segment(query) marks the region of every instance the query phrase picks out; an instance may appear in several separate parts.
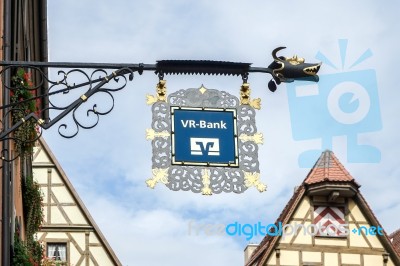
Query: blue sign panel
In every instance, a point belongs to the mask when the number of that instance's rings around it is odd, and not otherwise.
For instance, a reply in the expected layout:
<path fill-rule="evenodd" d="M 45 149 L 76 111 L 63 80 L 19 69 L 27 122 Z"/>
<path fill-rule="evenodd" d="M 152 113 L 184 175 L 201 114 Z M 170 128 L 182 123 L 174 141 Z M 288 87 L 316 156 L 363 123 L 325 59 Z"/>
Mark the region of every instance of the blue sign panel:
<path fill-rule="evenodd" d="M 171 107 L 172 123 L 172 164 L 187 165 L 201 165 L 238 167 L 236 111 L 235 109 L 205 108 L 195 108 Z"/>

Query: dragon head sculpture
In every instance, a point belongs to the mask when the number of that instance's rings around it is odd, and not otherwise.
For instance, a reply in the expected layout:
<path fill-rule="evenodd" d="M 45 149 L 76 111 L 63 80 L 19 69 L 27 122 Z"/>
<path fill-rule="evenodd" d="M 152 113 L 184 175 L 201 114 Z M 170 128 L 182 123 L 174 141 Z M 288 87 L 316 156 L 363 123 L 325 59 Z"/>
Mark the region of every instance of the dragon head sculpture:
<path fill-rule="evenodd" d="M 275 60 L 267 67 L 272 70 L 272 74 L 273 78 L 268 84 L 269 89 L 273 92 L 275 91 L 277 87 L 276 84 L 280 84 L 282 82 L 292 82 L 295 80 L 308 80 L 317 82 L 319 79 L 317 75 L 321 65 L 321 63 L 305 63 L 305 59 L 295 56 L 289 58 L 281 56 L 276 56 L 277 52 L 287 47 L 278 47 L 272 51 L 272 56 Z"/>

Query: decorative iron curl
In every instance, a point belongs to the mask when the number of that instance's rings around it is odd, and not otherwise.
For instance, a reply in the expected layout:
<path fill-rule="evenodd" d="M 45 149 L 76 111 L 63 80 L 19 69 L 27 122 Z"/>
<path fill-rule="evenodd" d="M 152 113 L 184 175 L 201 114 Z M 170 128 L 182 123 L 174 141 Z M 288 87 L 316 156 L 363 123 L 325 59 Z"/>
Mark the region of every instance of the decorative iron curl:
<path fill-rule="evenodd" d="M 42 136 L 42 129 L 47 129 L 57 123 L 63 118 L 69 115 L 73 118 L 71 123 L 64 122 L 58 126 L 58 131 L 60 135 L 66 138 L 73 138 L 78 134 L 80 129 L 90 129 L 95 127 L 100 122 L 100 117 L 109 114 L 114 108 L 115 100 L 112 93 L 122 90 L 127 86 L 128 81 L 132 81 L 134 76 L 133 70 L 127 67 L 121 68 L 110 73 L 103 69 L 97 69 L 88 74 L 84 71 L 80 69 L 72 69 L 68 71 L 58 70 L 55 80 L 51 80 L 45 71 L 38 67 L 32 66 L 27 66 L 23 69 L 32 75 L 35 83 L 26 88 L 32 95 L 29 98 L 0 107 L 3 109 L 3 119 L 0 120 L 0 140 L 10 140 L 14 143 L 22 143 L 22 145 L 33 145 Z M 47 105 L 34 112 L 28 113 L 16 122 L 12 120 L 12 114 L 15 112 L 25 113 L 24 105 L 32 101 L 44 100 L 48 100 Z M 14 133 L 27 122 L 34 124 L 37 132 L 32 138 L 26 139 L 17 138 Z M 103 110 L 99 108 L 100 105 L 96 103 L 89 104 L 88 101 L 93 95 L 102 95 L 110 99 L 110 104 Z M 7 161 L 13 161 L 21 155 L 20 152 L 15 152 L 13 156 L 4 156 L 10 153 L 10 150 L 4 150 L 0 151 L 0 159 Z M 3 68 L 0 72 L 0 76 L 13 73 L 19 66 L 11 65 Z M 65 101 L 65 97 L 63 97 L 63 102 L 57 104 L 57 100 L 50 97 L 61 93 L 65 95 L 70 95 L 72 101 Z M 3 87 L 9 90 L 12 95 L 16 90 L 16 85 L 8 84 Z M 77 74 L 80 79 L 79 83 L 71 81 L 71 77 Z M 3 121 L 12 121 L 12 125 L 7 126 L 4 125 Z M 78 116 L 79 111 L 85 112 L 86 116 Z M 51 115 L 45 120 L 46 114 Z M 5 119 L 7 115 L 9 118 Z"/>
<path fill-rule="evenodd" d="M 58 126 L 58 131 L 60 135 L 66 138 L 73 138 L 78 134 L 80 129 L 91 129 L 98 125 L 101 116 L 109 114 L 114 108 L 115 100 L 112 93 L 124 89 L 129 81 L 133 80 L 133 71 L 128 68 L 123 68 L 108 74 L 104 69 L 97 69 L 92 72 L 90 76 L 85 72 L 78 69 L 74 69 L 67 72 L 59 72 L 65 75 L 64 94 L 70 93 L 72 89 L 87 86 L 87 88 L 80 97 L 71 104 L 64 106 L 57 105 L 53 102 L 50 102 L 51 106 L 47 109 L 61 111 L 62 118 L 65 112 L 72 112 L 72 118 L 73 122 L 69 125 L 65 122 Z M 111 101 L 111 106 L 102 111 L 98 109 L 99 105 L 95 104 L 90 105 L 86 104 L 89 98 L 95 94 L 99 95 L 101 94 L 107 96 Z M 68 82 L 68 76 L 75 73 L 82 74 L 86 81 L 78 85 L 75 84 L 71 85 Z M 76 115 L 81 110 L 85 111 L 86 115 L 86 121 L 83 121 L 84 117 Z M 115 87 L 111 87 L 109 83 L 113 80 Z M 55 86 L 61 86 L 57 84 L 49 88 L 50 91 Z M 68 128 L 73 128 L 72 132 L 68 132 Z M 129 73 L 128 77 L 124 76 Z M 53 118 L 50 123 L 55 120 Z M 95 76 L 99 75 L 98 78 Z"/>

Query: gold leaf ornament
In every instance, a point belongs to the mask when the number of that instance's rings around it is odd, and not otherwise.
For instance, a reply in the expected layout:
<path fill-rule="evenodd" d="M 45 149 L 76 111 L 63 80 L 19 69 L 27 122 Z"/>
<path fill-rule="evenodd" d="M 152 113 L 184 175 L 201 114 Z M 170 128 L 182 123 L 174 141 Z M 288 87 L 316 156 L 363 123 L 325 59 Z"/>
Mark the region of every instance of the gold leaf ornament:
<path fill-rule="evenodd" d="M 252 186 L 256 187 L 259 192 L 263 192 L 266 191 L 267 187 L 266 185 L 260 182 L 260 173 L 254 172 L 253 173 L 249 172 L 244 172 L 244 176 L 245 182 L 246 187 L 250 187 Z"/>
<path fill-rule="evenodd" d="M 252 141 L 256 143 L 257 144 L 263 144 L 263 134 L 258 132 L 253 135 L 249 135 L 245 134 L 244 133 L 239 136 L 239 139 L 243 141 L 243 142 Z"/>
<path fill-rule="evenodd" d="M 260 110 L 261 108 L 261 99 L 259 98 L 257 98 L 250 101 L 250 106 L 254 108 L 255 109 Z"/>
<path fill-rule="evenodd" d="M 202 181 L 203 185 L 202 192 L 203 195 L 212 195 L 212 192 L 209 186 L 211 185 L 209 171 L 210 170 L 204 169 L 202 171 Z"/>
<path fill-rule="evenodd" d="M 158 84 L 157 82 L 156 89 L 156 96 L 155 96 L 148 94 L 146 96 L 146 103 L 149 105 L 151 105 L 159 101 L 162 101 L 167 102 L 167 93 L 166 80 L 160 80 Z"/>
<path fill-rule="evenodd" d="M 146 183 L 148 187 L 153 188 L 154 188 L 156 184 L 160 182 L 164 184 L 167 184 L 168 182 L 168 168 L 162 169 L 164 168 L 154 168 L 156 169 L 152 169 L 152 171 L 153 177 L 147 180 Z"/>
<path fill-rule="evenodd" d="M 159 132 L 154 131 L 156 130 L 150 129 L 146 129 L 146 140 L 152 140 L 156 138 L 156 137 L 160 137 L 166 139 L 170 136 L 170 133 L 166 130 Z"/>

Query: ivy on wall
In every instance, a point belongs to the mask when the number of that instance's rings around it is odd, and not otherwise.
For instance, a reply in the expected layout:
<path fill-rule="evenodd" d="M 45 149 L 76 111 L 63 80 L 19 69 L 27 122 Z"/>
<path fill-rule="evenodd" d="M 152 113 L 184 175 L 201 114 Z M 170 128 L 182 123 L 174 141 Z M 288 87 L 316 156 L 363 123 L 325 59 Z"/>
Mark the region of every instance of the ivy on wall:
<path fill-rule="evenodd" d="M 40 187 L 38 183 L 34 181 L 32 176 L 26 178 L 25 182 L 23 182 L 23 205 L 26 229 L 26 243 L 30 257 L 32 258 L 34 262 L 40 262 L 43 256 L 43 249 L 39 242 L 34 237 L 37 232 L 38 232 L 43 221 L 44 216 L 42 204 L 43 198 L 42 193 Z"/>
<path fill-rule="evenodd" d="M 36 128 L 37 126 L 35 121 L 31 119 L 25 121 L 24 118 L 27 115 L 33 112 L 37 112 L 36 101 L 34 100 L 28 100 L 33 98 L 32 90 L 33 84 L 31 78 L 31 74 L 23 69 L 19 68 L 16 74 L 11 78 L 13 87 L 10 93 L 10 100 L 11 104 L 19 103 L 13 107 L 12 114 L 12 123 L 14 124 L 20 121 L 24 122 L 20 127 L 15 130 L 14 134 L 16 149 L 21 155 L 27 154 L 31 154 L 33 150 L 34 143 L 33 141 L 36 137 L 37 133 Z"/>
<path fill-rule="evenodd" d="M 29 258 L 28 251 L 26 246 L 24 242 L 20 239 L 19 234 L 16 233 L 14 236 L 14 249 L 13 256 L 12 265 L 31 266 L 32 264 Z"/>
<path fill-rule="evenodd" d="M 14 248 L 13 265 L 34 266 L 42 265 L 44 257 L 44 250 L 41 244 L 35 239 L 35 235 L 39 230 L 43 220 L 43 214 L 44 216 L 42 205 L 43 197 L 38 183 L 34 181 L 32 177 L 27 177 L 25 181 L 22 180 L 23 187 L 22 188 L 23 206 L 25 227 L 25 241 L 22 241 L 18 224 L 16 221 L 16 232 L 14 238 Z"/>
<path fill-rule="evenodd" d="M 16 232 L 14 236 L 13 265 L 32 266 L 63 266 L 68 264 L 63 261 L 57 261 L 46 257 L 43 246 L 35 239 L 35 235 L 39 230 L 44 218 L 43 207 L 43 196 L 38 183 L 34 181 L 31 174 L 24 178 L 24 175 L 21 171 L 22 194 L 25 231 L 25 242 L 21 238 L 20 226 L 16 220 Z M 12 83 L 13 87 L 10 92 L 10 103 L 14 104 L 11 112 L 13 125 L 21 121 L 24 123 L 14 131 L 15 149 L 23 159 L 32 156 L 33 150 L 37 136 L 37 125 L 35 119 L 25 120 L 25 116 L 31 113 L 37 113 L 37 106 L 38 102 L 32 98 L 35 96 L 32 92 L 33 84 L 31 78 L 31 74 L 20 67 L 12 78 Z"/>

